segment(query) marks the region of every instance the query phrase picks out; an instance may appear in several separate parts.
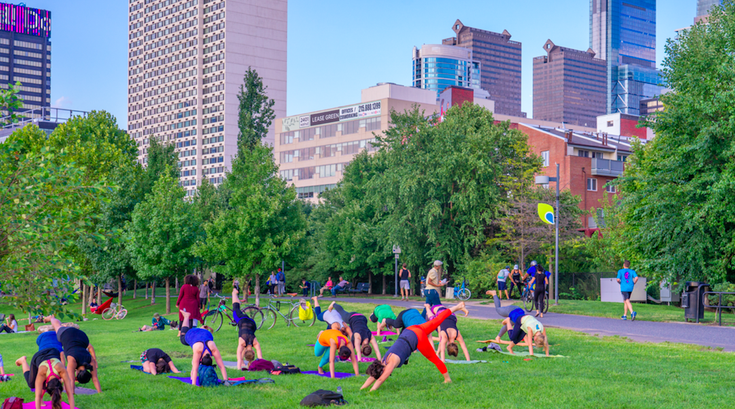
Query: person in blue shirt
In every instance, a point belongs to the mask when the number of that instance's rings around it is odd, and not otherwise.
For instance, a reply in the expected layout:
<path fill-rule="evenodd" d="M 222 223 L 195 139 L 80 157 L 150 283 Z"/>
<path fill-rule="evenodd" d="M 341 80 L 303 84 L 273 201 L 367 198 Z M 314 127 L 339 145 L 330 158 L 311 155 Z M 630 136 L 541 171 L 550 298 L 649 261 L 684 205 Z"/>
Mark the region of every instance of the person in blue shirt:
<path fill-rule="evenodd" d="M 634 270 L 630 269 L 630 261 L 626 260 L 623 265 L 624 268 L 618 271 L 617 277 L 617 281 L 620 285 L 620 289 L 624 300 L 624 315 L 622 316 L 622 320 L 627 320 L 627 311 L 630 310 L 631 314 L 631 319 L 633 322 L 638 314 L 633 309 L 630 301 L 630 297 L 638 278 L 637 274 Z"/>

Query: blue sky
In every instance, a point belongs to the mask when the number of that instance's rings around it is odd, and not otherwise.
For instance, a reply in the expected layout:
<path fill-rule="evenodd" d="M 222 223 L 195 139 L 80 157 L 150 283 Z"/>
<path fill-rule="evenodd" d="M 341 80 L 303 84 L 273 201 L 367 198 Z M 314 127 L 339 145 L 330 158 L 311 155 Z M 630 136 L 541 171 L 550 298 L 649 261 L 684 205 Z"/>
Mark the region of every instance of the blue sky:
<path fill-rule="evenodd" d="M 523 110 L 532 114 L 532 58 L 544 54 L 542 46 L 548 38 L 558 45 L 586 50 L 589 45 L 589 0 L 481 0 L 455 1 L 375 0 L 371 1 L 291 0 L 289 4 L 288 85 L 288 115 L 359 102 L 361 89 L 383 82 L 411 85 L 411 47 L 435 43 L 453 35 L 451 27 L 457 17 L 466 25 L 498 32 L 508 29 L 515 41 L 523 42 Z M 126 127 L 127 75 L 127 0 L 25 0 L 26 6 L 52 10 L 52 105 L 81 110 L 106 110 L 114 114 L 122 127 Z M 696 0 L 658 0 L 657 5 L 657 59 L 659 66 L 664 56 L 664 43 L 677 29 L 690 25 L 695 14 Z"/>

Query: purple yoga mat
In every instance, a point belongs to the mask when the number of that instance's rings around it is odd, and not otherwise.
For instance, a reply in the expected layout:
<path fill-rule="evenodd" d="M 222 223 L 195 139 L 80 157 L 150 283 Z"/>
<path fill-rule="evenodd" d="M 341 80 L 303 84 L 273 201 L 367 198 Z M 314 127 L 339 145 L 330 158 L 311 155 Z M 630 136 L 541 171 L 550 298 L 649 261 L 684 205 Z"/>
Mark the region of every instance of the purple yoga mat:
<path fill-rule="evenodd" d="M 243 377 L 240 378 L 231 378 L 228 380 L 234 384 L 232 385 L 237 385 L 247 383 L 255 383 L 259 381 L 256 379 L 246 379 Z M 169 378 L 177 380 L 187 384 L 191 385 L 191 381 L 190 377 L 169 376 Z M 197 386 L 200 386 L 198 379 L 197 381 Z"/>
<path fill-rule="evenodd" d="M 36 409 L 35 402 L 25 402 L 27 403 L 23 403 L 23 409 Z M 51 402 L 43 402 L 41 406 L 41 409 L 50 409 L 53 407 L 52 406 Z M 70 407 L 67 403 L 62 401 L 61 405 L 63 409 L 70 409 Z M 76 409 L 78 408 L 73 408 Z"/>
<path fill-rule="evenodd" d="M 329 372 L 327 371 L 326 370 L 324 374 L 320 374 L 316 371 L 301 371 L 302 374 L 311 375 L 316 375 L 318 376 L 330 378 L 331 377 Z M 356 376 L 352 373 L 349 373 L 335 372 L 335 378 L 340 379 Z"/>

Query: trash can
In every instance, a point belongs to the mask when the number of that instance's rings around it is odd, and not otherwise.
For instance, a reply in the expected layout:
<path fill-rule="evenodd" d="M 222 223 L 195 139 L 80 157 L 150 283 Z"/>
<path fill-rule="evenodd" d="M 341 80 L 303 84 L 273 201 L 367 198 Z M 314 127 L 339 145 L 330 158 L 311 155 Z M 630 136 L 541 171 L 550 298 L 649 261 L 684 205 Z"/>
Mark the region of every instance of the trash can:
<path fill-rule="evenodd" d="M 703 319 L 704 315 L 704 298 L 703 294 L 705 291 L 705 287 L 709 287 L 709 284 L 700 282 L 686 282 L 683 294 L 682 293 L 681 305 L 685 312 L 685 321 L 691 319 L 699 322 L 699 319 Z"/>

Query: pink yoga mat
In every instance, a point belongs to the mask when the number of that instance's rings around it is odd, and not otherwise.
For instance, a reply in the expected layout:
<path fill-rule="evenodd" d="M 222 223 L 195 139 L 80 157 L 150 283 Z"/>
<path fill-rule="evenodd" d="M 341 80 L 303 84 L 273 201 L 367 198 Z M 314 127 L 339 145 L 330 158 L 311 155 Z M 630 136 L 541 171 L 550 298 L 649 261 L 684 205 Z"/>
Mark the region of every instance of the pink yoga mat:
<path fill-rule="evenodd" d="M 397 335 L 397 333 L 389 331 L 382 331 L 381 330 L 380 335 L 378 335 L 378 332 L 374 331 L 371 333 L 376 336 L 392 335 Z"/>
<path fill-rule="evenodd" d="M 35 409 L 35 402 L 27 402 L 22 405 L 23 409 Z M 43 402 L 41 406 L 42 409 L 52 409 L 52 403 L 50 402 Z M 62 409 L 69 409 L 71 408 L 67 403 L 62 401 Z M 75 408 L 73 409 L 77 409 L 79 408 Z"/>

